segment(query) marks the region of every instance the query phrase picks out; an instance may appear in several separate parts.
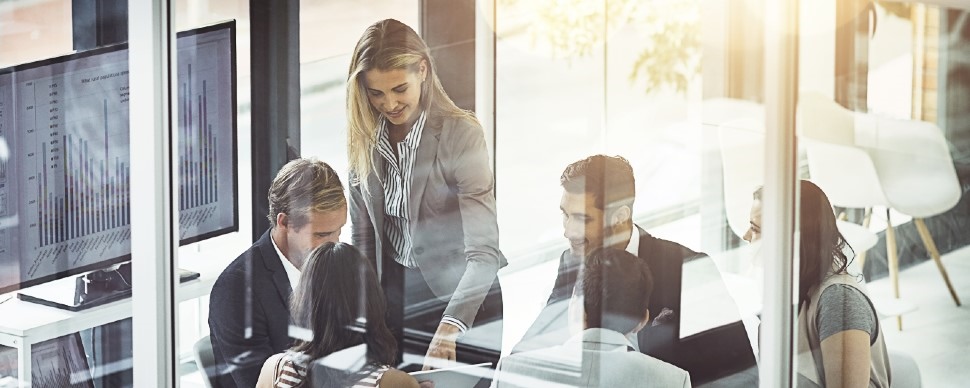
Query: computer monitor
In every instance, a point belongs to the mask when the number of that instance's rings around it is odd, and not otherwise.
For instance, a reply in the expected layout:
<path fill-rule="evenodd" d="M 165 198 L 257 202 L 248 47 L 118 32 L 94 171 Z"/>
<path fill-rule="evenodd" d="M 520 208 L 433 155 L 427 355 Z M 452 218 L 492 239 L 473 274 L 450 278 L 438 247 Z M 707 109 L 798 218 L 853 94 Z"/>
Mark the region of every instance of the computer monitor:
<path fill-rule="evenodd" d="M 131 259 L 130 200 L 130 147 L 129 124 L 128 48 L 125 43 L 0 69 L 0 137 L 8 144 L 9 158 L 0 162 L 0 219 L 8 220 L 0 230 L 0 294 L 124 262 Z M 171 122 L 178 132 L 178 160 L 173 168 L 178 169 L 178 200 L 180 244 L 186 244 L 238 230 L 235 21 L 177 33 L 178 66 L 177 115 Z"/>

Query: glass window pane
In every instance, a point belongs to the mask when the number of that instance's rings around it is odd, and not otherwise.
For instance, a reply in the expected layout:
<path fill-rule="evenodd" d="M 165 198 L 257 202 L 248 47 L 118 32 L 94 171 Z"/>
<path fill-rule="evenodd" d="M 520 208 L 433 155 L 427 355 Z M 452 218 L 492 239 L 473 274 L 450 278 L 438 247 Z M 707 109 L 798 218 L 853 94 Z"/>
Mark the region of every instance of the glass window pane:
<path fill-rule="evenodd" d="M 122 44 L 126 35 L 115 31 L 96 37 L 71 27 L 95 22 L 93 6 L 72 8 L 72 1 L 11 1 L 0 6 L 0 120 L 0 284 L 0 315 L 5 317 L 0 325 L 3 341 L 0 345 L 0 384 L 12 385 L 92 387 L 132 385 L 131 265 L 130 188 L 129 182 L 128 51 Z M 122 33 L 127 27 L 127 10 L 123 8 L 103 10 L 102 26 L 120 25 Z"/>
<path fill-rule="evenodd" d="M 966 358 L 958 343 L 968 336 L 961 330 L 955 331 L 950 323 L 961 320 L 958 306 L 967 293 L 965 271 L 959 266 L 964 246 L 970 243 L 959 231 L 966 217 L 967 154 L 963 96 L 966 44 L 966 7 L 950 2 L 925 1 L 909 3 L 883 2 L 855 13 L 840 6 L 810 15 L 801 23 L 832 28 L 837 45 L 803 44 L 801 55 L 823 56 L 829 69 L 835 69 L 834 85 L 803 79 L 798 108 L 800 133 L 808 176 L 823 191 L 839 219 L 838 228 L 851 250 L 845 247 L 849 276 L 812 280 L 802 268 L 801 288 L 811 285 L 816 289 L 807 295 L 803 314 L 816 319 L 818 332 L 814 334 L 810 319 L 798 329 L 821 346 L 823 359 L 832 359 L 862 352 L 870 353 L 871 366 L 843 369 L 844 378 L 868 374 L 871 381 L 883 381 L 882 371 L 890 370 L 893 387 L 921 383 L 927 386 L 955 386 Z M 802 245 L 827 246 L 822 242 L 805 241 L 811 227 L 804 220 L 828 220 L 828 209 L 807 210 L 806 189 L 802 187 Z M 836 249 L 810 254 L 823 263 L 834 255 L 837 268 L 844 260 Z M 828 379 L 833 378 L 829 363 L 821 363 L 816 374 Z M 847 283 L 853 288 L 826 287 L 831 283 Z M 812 372 L 800 366 L 803 376 Z"/>
<path fill-rule="evenodd" d="M 752 255 L 757 249 L 738 243 L 747 228 L 752 191 L 763 182 L 764 163 L 748 159 L 764 154 L 763 106 L 748 91 L 760 91 L 761 73 L 738 70 L 727 73 L 716 69 L 742 69 L 757 61 L 759 52 L 729 39 L 733 35 L 762 40 L 757 23 L 743 22 L 757 15 L 750 10 L 704 9 L 699 1 L 616 1 L 528 2 L 498 1 L 496 84 L 496 164 L 502 246 L 511 264 L 501 272 L 503 284 L 517 300 L 506 305 L 506 350 L 513 353 L 506 378 L 540 378 L 563 383 L 585 369 L 592 353 L 568 347 L 570 337 L 594 327 L 588 319 L 592 306 L 583 300 L 585 272 L 604 258 L 600 247 L 631 251 L 655 273 L 646 328 L 627 336 L 644 357 L 659 359 L 687 372 L 695 386 L 715 382 L 729 386 L 756 385 L 755 349 L 761 300 L 760 267 Z M 559 374 L 544 374 L 520 366 L 536 357 L 550 363 L 561 361 Z M 602 366 L 601 384 L 630 372 Z M 553 357 L 549 348 L 563 352 Z"/>

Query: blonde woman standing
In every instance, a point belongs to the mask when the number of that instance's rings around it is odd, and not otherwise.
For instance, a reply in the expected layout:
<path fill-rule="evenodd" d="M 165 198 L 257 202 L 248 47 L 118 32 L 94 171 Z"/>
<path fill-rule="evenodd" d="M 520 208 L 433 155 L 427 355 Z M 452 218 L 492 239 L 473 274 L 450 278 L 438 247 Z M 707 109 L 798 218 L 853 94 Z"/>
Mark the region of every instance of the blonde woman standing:
<path fill-rule="evenodd" d="M 347 102 L 351 195 L 352 242 L 376 265 L 387 298 L 389 324 L 404 352 L 425 356 L 425 370 L 441 360 L 468 362 L 497 362 L 501 346 L 502 295 L 496 272 L 508 263 L 500 251 L 492 175 L 481 126 L 472 114 L 457 107 L 444 91 L 437 76 L 429 48 L 413 29 L 396 20 L 386 19 L 369 26 L 356 45 L 349 68 Z M 482 335 L 466 336 L 467 331 L 487 329 Z M 403 329 L 410 329 L 406 342 Z M 487 328 L 479 327 L 493 321 Z"/>

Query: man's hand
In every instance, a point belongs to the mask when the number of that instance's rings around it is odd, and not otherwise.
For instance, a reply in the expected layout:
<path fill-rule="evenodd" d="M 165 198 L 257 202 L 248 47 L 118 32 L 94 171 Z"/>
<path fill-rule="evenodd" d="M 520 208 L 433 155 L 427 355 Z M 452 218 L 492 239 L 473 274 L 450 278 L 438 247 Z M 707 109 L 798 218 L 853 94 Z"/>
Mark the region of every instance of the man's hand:
<path fill-rule="evenodd" d="M 429 370 L 440 367 L 444 362 L 456 360 L 456 343 L 459 333 L 459 328 L 453 325 L 445 323 L 440 323 L 427 351 L 423 370 Z"/>

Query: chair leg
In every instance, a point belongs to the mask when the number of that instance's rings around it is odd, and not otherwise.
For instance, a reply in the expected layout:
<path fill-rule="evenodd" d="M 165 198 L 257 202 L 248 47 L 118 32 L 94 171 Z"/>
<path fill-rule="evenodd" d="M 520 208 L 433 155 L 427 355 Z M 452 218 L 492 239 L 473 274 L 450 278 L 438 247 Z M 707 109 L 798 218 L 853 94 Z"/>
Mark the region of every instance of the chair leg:
<path fill-rule="evenodd" d="M 923 219 L 919 218 L 915 218 L 914 220 L 922 240 L 928 252 L 936 264 L 951 295 L 957 306 L 962 306 L 959 298 L 952 285 L 947 272 L 941 260 L 941 258 L 934 241 Z"/>
<path fill-rule="evenodd" d="M 872 212 L 872 208 L 870 207 L 865 208 L 863 221 L 862 225 L 867 231 L 870 224 Z M 860 271 L 864 272 L 864 267 L 866 260 L 866 255 L 867 251 L 862 251 L 857 254 L 857 258 L 859 265 Z"/>
<path fill-rule="evenodd" d="M 890 214 L 890 210 L 888 207 L 886 211 L 887 230 L 886 228 L 887 247 L 888 267 L 890 279 L 892 285 L 894 299 L 900 299 L 898 277 L 899 270 L 898 265 L 897 247 L 894 228 L 891 223 Z M 902 317 L 900 314 L 897 318 L 897 322 L 898 330 L 902 331 Z"/>

